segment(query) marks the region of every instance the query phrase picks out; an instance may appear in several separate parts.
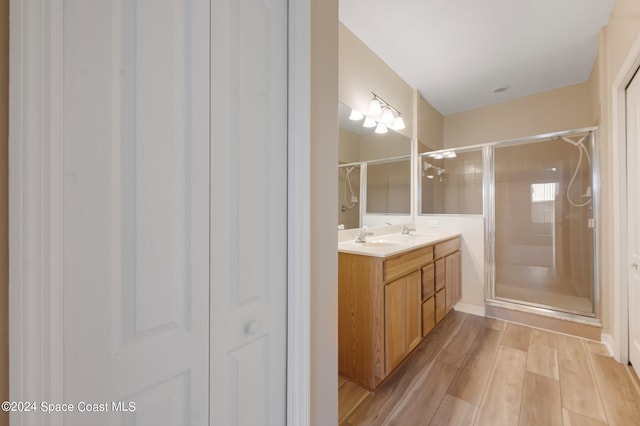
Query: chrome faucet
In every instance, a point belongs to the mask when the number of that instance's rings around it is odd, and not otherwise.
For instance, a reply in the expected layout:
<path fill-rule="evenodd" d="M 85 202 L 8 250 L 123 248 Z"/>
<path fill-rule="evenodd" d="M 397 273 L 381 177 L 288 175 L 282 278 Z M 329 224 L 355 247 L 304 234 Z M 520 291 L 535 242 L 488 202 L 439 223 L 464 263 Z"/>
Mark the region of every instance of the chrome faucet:
<path fill-rule="evenodd" d="M 416 228 L 405 224 L 401 233 L 404 235 L 410 235 L 410 233 L 416 231 Z"/>
<path fill-rule="evenodd" d="M 373 234 L 372 232 L 368 232 L 366 226 L 364 226 L 360 232 L 359 236 L 356 238 L 355 243 L 365 243 L 368 236 L 372 236 Z"/>

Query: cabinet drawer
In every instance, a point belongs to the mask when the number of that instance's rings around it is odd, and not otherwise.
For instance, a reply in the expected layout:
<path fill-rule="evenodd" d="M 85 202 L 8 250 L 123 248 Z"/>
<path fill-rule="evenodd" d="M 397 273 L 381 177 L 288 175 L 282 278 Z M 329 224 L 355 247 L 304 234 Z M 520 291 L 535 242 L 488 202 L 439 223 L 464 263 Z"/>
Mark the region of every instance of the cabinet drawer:
<path fill-rule="evenodd" d="M 387 260 L 384 263 L 384 281 L 387 282 L 401 277 L 412 271 L 417 270 L 422 266 L 432 261 L 433 259 L 433 246 L 429 246 L 427 247 L 423 247 Z"/>
<path fill-rule="evenodd" d="M 442 289 L 436 293 L 434 297 L 435 299 L 435 322 L 438 323 L 443 319 L 446 313 L 446 300 L 445 296 L 446 292 L 446 289 Z"/>
<path fill-rule="evenodd" d="M 422 299 L 423 301 L 433 296 L 435 292 L 435 288 L 434 285 L 435 281 L 435 277 L 434 273 L 435 267 L 433 263 L 422 268 Z"/>
<path fill-rule="evenodd" d="M 422 337 L 426 336 L 435 326 L 435 297 L 431 297 L 422 303 Z"/>
<path fill-rule="evenodd" d="M 447 255 L 455 252 L 460 249 L 461 242 L 459 237 L 446 241 L 435 245 L 435 259 L 439 259 Z"/>

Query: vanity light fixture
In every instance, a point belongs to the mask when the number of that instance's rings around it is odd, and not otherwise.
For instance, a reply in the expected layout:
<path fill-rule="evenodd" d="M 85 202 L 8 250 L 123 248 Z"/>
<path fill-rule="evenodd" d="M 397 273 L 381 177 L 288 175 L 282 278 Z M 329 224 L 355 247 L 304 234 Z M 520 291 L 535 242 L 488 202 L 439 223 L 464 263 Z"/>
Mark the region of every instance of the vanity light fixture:
<path fill-rule="evenodd" d="M 393 113 L 391 109 L 386 107 L 382 113 L 382 114 L 380 122 L 385 125 L 390 125 L 394 122 L 395 118 Z"/>
<path fill-rule="evenodd" d="M 350 120 L 357 121 L 361 120 L 365 117 L 364 114 L 354 109 L 352 109 L 349 118 Z"/>
<path fill-rule="evenodd" d="M 386 129 L 401 130 L 407 128 L 400 112 L 373 92 L 372 91 L 373 98 L 370 102 L 368 112 L 364 123 L 363 124 L 364 127 L 373 127 L 380 122 L 384 127 L 384 131 L 379 125 L 376 129 L 376 133 L 386 133 Z"/>
<path fill-rule="evenodd" d="M 377 96 L 374 93 L 374 99 L 371 100 L 369 106 L 368 114 L 366 114 L 370 117 L 379 117 L 382 113 L 382 109 L 381 104 Z"/>
<path fill-rule="evenodd" d="M 395 118 L 391 127 L 394 130 L 401 130 L 405 128 L 406 127 L 403 119 L 402 116 L 399 116 Z"/>

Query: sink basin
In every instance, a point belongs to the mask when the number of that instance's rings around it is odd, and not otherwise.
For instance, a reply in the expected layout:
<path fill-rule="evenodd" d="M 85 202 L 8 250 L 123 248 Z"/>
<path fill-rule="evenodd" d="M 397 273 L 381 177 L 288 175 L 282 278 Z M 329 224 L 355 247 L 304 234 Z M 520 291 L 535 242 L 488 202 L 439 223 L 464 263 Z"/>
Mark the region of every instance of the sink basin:
<path fill-rule="evenodd" d="M 395 242 L 383 240 L 372 240 L 374 241 L 369 241 L 362 243 L 355 243 L 361 246 L 368 247 L 391 247 L 396 246 L 401 244 L 399 242 Z"/>

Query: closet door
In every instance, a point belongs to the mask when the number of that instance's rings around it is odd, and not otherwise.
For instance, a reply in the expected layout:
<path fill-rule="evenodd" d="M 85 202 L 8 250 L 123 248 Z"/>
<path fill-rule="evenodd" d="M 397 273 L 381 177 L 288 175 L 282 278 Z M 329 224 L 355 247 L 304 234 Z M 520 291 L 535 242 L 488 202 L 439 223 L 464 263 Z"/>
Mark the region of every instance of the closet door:
<path fill-rule="evenodd" d="M 210 190 L 209 90 L 210 34 L 210 6 L 208 0 L 68 0 L 64 2 L 64 192 L 63 254 L 64 258 L 64 352 L 63 381 L 65 402 L 97 403 L 98 412 L 75 412 L 64 414 L 64 425 L 207 425 L 209 416 Z"/>
<path fill-rule="evenodd" d="M 211 123 L 211 212 L 212 276 L 211 313 L 212 334 L 211 345 L 211 423 L 218 425 L 280 425 L 286 423 L 286 387 L 287 192 L 287 0 L 214 0 L 212 4 L 211 67 L 212 76 L 211 97 L 212 108 Z"/>

